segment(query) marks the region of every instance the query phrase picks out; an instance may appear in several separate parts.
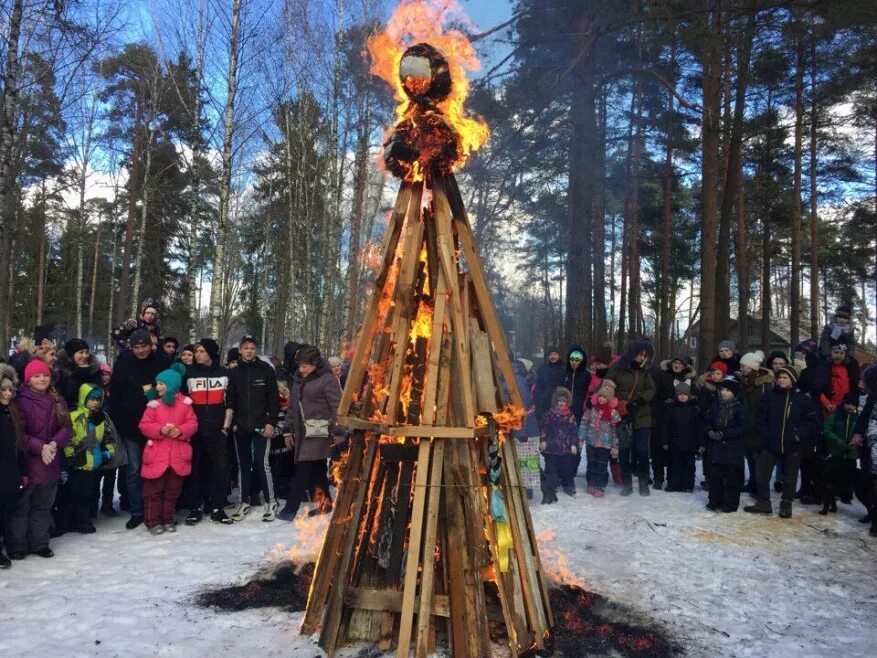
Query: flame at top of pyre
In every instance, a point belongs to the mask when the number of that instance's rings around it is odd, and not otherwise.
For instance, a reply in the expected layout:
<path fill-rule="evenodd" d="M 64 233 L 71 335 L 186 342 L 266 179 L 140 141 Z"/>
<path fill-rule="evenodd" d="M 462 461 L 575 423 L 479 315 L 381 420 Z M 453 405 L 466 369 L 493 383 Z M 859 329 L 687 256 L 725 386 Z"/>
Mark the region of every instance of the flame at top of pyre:
<path fill-rule="evenodd" d="M 480 63 L 472 43 L 460 30 L 446 27 L 449 22 L 469 24 L 468 17 L 455 0 L 402 0 L 393 13 L 385 30 L 368 39 L 368 48 L 372 61 L 371 72 L 388 82 L 393 88 L 396 101 L 396 122 L 386 135 L 383 162 L 392 174 L 409 182 L 421 180 L 432 170 L 447 174 L 463 166 L 471 153 L 477 151 L 488 139 L 490 132 L 483 119 L 468 116 L 463 106 L 470 90 L 466 71 L 479 70 Z"/>

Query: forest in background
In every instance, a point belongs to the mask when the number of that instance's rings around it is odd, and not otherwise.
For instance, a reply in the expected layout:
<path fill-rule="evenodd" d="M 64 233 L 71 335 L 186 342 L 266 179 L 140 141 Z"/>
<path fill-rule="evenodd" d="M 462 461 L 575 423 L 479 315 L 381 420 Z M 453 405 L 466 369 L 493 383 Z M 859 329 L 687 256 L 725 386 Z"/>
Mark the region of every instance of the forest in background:
<path fill-rule="evenodd" d="M 852 304 L 856 324 L 874 336 L 877 301 L 877 7 L 852 0 L 515 0 L 509 21 L 476 27 L 463 21 L 449 0 L 434 0 L 488 57 L 473 81 L 469 107 L 491 125 L 492 138 L 458 175 L 489 277 L 515 353 L 537 356 L 546 345 L 578 341 L 590 348 L 644 334 L 653 338 L 661 356 L 696 345 L 704 361 L 739 313 L 744 337 L 749 317 L 786 321 L 792 342 L 815 335 L 838 303 Z M 364 40 L 380 28 L 395 3 L 378 0 L 155 0 L 141 5 L 103 0 L 4 0 L 0 5 L 0 264 L 0 337 L 5 342 L 40 325 L 64 325 L 67 333 L 105 344 L 110 326 L 133 314 L 144 296 L 162 298 L 164 332 L 184 339 L 210 333 L 224 342 L 250 331 L 274 354 L 291 337 L 334 349 L 357 331 L 395 181 L 376 166 L 384 128 L 392 122 L 393 102 L 386 84 L 370 75 Z M 694 344 L 686 333 L 694 321 L 699 330 Z"/>

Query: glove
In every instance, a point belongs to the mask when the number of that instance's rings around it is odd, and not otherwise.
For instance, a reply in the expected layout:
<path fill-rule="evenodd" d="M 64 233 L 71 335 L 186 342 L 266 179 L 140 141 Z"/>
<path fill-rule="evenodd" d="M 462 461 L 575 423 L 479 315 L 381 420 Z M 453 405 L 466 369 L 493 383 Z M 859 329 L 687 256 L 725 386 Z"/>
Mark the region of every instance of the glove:
<path fill-rule="evenodd" d="M 103 451 L 102 454 L 103 462 L 106 463 L 112 460 L 112 455 L 107 451 Z"/>
<path fill-rule="evenodd" d="M 721 440 L 723 437 L 722 433 L 719 431 L 711 430 L 707 432 L 710 439 L 717 441 Z"/>
<path fill-rule="evenodd" d="M 862 447 L 864 444 L 864 440 L 861 434 L 853 434 L 850 444 L 852 446 L 858 448 Z"/>

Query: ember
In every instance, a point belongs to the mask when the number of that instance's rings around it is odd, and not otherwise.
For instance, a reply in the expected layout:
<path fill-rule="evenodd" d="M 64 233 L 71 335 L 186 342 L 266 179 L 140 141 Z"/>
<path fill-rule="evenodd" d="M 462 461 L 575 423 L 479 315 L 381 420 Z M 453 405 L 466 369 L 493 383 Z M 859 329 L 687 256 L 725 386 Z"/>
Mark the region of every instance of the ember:
<path fill-rule="evenodd" d="M 636 613 L 599 595 L 571 585 L 553 584 L 548 594 L 559 623 L 551 632 L 550 641 L 544 650 L 526 650 L 521 657 L 554 656 L 561 658 L 609 655 L 630 658 L 667 658 L 682 654 L 682 649 L 664 630 L 654 624 L 641 621 Z M 270 574 L 259 574 L 246 584 L 201 592 L 196 598 L 197 605 L 231 612 L 255 608 L 276 607 L 293 612 L 304 610 L 306 597 L 314 571 L 314 563 L 306 563 L 299 567 L 295 562 L 284 562 Z M 499 644 L 507 644 L 497 588 L 491 583 L 485 583 L 485 592 L 491 617 L 489 625 L 491 640 Z M 368 655 L 387 655 L 377 649 Z"/>

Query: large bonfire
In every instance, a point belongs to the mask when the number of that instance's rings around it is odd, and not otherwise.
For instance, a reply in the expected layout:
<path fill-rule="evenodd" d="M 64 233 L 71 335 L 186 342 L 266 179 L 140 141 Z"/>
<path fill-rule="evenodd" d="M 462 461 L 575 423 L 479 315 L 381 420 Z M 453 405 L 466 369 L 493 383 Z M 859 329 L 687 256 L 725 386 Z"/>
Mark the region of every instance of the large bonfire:
<path fill-rule="evenodd" d="M 302 632 L 310 634 L 320 627 L 320 643 L 331 657 L 346 642 L 369 641 L 407 658 L 413 642 L 416 656 L 425 656 L 443 643 L 459 658 L 484 656 L 491 652 L 491 641 L 505 643 L 513 655 L 545 647 L 553 624 L 546 578 L 538 556 L 529 510 L 520 484 L 514 445 L 505 435 L 522 420 L 521 401 L 499 320 L 483 272 L 454 174 L 490 135 L 484 121 L 467 115 L 464 105 L 469 88 L 465 73 L 479 67 L 474 49 L 462 32 L 445 26 L 469 22 L 452 0 L 406 1 L 396 9 L 385 31 L 368 40 L 374 71 L 392 85 L 398 104 L 395 123 L 386 133 L 382 164 L 403 182 L 387 230 L 373 293 L 367 305 L 339 410 L 339 422 L 352 430 L 351 449 L 335 474 L 340 484 L 332 518 L 313 576 Z"/>

